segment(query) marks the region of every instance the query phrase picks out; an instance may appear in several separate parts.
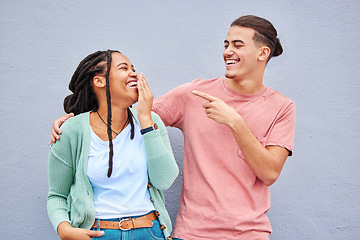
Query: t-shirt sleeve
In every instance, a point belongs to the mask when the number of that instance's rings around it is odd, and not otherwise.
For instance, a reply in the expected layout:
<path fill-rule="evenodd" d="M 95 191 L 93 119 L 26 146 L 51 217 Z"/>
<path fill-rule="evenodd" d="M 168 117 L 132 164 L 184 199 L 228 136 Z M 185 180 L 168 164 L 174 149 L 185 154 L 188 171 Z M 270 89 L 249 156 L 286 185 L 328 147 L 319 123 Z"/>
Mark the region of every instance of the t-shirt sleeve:
<path fill-rule="evenodd" d="M 189 94 L 191 94 L 190 87 L 192 83 L 186 83 L 177 87 L 169 92 L 165 94 L 154 100 L 153 108 L 152 110 L 159 115 L 162 120 L 166 126 L 176 127 L 177 128 L 182 129 L 184 120 L 184 114 L 185 112 L 187 99 Z"/>
<path fill-rule="evenodd" d="M 293 155 L 292 154 L 294 141 L 295 127 L 295 106 L 294 102 L 290 102 L 290 103 L 285 109 L 278 119 L 275 122 L 270 135 L 267 142 L 267 145 L 276 145 L 285 148 L 289 151 L 289 156 Z"/>

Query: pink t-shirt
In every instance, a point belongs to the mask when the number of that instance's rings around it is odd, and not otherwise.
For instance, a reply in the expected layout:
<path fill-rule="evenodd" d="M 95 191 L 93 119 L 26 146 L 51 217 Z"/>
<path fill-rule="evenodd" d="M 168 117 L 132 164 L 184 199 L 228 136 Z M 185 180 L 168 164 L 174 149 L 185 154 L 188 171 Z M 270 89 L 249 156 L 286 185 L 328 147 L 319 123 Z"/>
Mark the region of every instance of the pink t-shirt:
<path fill-rule="evenodd" d="M 183 131 L 184 139 L 183 172 L 183 185 L 173 237 L 189 240 L 206 239 L 232 239 L 267 239 L 272 227 L 266 214 L 270 207 L 270 189 L 258 179 L 247 164 L 229 128 L 212 120 L 207 117 L 201 104 L 205 100 L 192 94 L 192 90 L 204 92 L 221 99 L 236 110 L 243 118 L 255 136 L 263 146 L 276 145 L 286 148 L 292 153 L 295 123 L 295 106 L 293 102 L 278 92 L 266 87 L 256 94 L 252 95 L 245 95 L 232 91 L 228 86 L 225 78 L 218 78 L 209 80 L 197 79 L 192 82 L 180 86 L 155 100 L 153 110 L 160 115 L 165 125 L 178 128 Z"/>

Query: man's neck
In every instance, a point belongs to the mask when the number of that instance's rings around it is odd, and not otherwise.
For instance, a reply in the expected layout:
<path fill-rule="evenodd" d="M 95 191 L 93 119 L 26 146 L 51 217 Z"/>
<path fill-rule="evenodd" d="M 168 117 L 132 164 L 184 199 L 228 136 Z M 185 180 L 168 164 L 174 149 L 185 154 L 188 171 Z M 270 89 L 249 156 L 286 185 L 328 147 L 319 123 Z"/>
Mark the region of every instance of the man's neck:
<path fill-rule="evenodd" d="M 249 79 L 237 80 L 231 78 L 227 78 L 227 83 L 229 88 L 234 91 L 239 93 L 247 95 L 251 95 L 256 93 L 262 90 L 264 86 L 262 82 L 262 80 L 254 81 L 253 79 Z"/>

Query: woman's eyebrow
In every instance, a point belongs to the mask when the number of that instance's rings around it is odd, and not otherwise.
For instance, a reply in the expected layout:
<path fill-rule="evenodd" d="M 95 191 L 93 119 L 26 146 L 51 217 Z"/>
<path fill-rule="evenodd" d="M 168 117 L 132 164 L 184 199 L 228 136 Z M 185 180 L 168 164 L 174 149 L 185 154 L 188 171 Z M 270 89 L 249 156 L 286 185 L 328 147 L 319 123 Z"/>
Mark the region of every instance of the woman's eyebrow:
<path fill-rule="evenodd" d="M 119 67 L 121 65 L 126 65 L 127 66 L 129 64 L 125 63 L 120 63 L 116 66 Z"/>

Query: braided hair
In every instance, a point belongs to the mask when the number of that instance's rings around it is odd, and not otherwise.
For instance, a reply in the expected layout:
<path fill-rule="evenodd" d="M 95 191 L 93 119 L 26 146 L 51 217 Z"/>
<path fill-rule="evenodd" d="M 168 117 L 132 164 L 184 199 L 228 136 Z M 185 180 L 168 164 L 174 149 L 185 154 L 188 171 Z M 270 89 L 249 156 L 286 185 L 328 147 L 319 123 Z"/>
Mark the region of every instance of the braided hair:
<path fill-rule="evenodd" d="M 99 106 L 97 98 L 93 90 L 92 83 L 93 78 L 97 75 L 105 75 L 106 81 L 107 116 L 107 133 L 109 141 L 109 167 L 107 175 L 109 179 L 111 177 L 113 166 L 113 148 L 112 137 L 111 118 L 112 114 L 111 109 L 111 102 L 110 83 L 109 79 L 111 67 L 112 53 L 116 52 L 120 53 L 119 51 L 112 50 L 98 51 L 87 56 L 81 61 L 74 73 L 69 84 L 69 88 L 72 93 L 65 98 L 63 105 L 66 113 L 74 113 L 74 115 L 90 111 L 97 111 Z M 132 114 L 129 108 L 127 109 L 128 117 L 127 121 L 129 121 L 131 126 L 131 132 L 130 139 L 134 139 L 134 124 Z"/>

